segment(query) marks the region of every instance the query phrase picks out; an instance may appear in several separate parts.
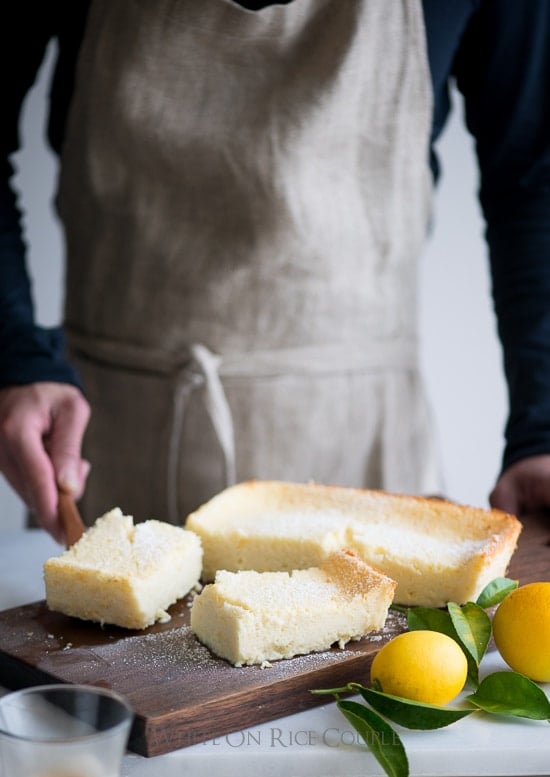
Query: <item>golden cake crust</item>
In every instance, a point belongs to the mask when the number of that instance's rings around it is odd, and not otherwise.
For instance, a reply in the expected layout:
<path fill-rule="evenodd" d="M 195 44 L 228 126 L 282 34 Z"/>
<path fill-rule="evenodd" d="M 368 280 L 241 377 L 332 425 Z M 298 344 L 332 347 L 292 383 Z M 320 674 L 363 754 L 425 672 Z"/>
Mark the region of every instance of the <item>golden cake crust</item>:
<path fill-rule="evenodd" d="M 276 481 L 250 481 L 226 489 L 189 516 L 185 525 L 201 537 L 204 550 L 203 579 L 212 580 L 217 569 L 270 571 L 318 566 L 331 553 L 345 547 L 352 548 L 368 564 L 377 568 L 397 581 L 396 602 L 408 605 L 442 606 L 448 601 L 464 602 L 475 599 L 483 587 L 494 578 L 504 575 L 517 543 L 522 526 L 516 517 L 503 512 L 456 504 L 446 500 L 311 483 L 301 484 Z"/>

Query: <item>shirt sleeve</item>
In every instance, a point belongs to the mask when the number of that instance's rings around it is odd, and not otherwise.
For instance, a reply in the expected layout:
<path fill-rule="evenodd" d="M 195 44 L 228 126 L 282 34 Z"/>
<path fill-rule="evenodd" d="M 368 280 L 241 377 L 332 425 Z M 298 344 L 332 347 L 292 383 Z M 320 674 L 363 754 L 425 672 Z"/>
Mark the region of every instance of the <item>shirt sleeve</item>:
<path fill-rule="evenodd" d="M 480 200 L 485 221 L 490 260 L 493 299 L 503 354 L 509 401 L 503 468 L 526 456 L 550 452 L 550 109 L 550 3 L 545 0 L 482 0 L 469 21 L 454 60 L 453 70 L 458 88 L 464 96 L 467 127 L 475 139 L 480 175 Z"/>
<path fill-rule="evenodd" d="M 20 147 L 19 127 L 22 104 L 36 77 L 48 43 L 55 34 L 55 16 L 49 3 L 30 4 L 23 1 L 16 3 L 5 3 L 0 14 L 0 59 L 2 114 L 0 125 L 0 387 L 28 384 L 37 381 L 60 381 L 80 385 L 77 374 L 64 358 L 63 335 L 60 328 L 45 329 L 36 325 L 20 210 L 12 182 L 14 172 L 13 155 Z"/>

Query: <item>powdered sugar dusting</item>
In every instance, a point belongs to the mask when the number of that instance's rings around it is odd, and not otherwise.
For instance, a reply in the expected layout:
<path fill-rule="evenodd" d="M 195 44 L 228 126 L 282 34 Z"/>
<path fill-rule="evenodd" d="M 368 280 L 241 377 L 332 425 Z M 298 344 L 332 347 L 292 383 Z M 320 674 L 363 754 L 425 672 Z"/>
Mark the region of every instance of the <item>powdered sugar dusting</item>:
<path fill-rule="evenodd" d="M 218 672 L 224 667 L 230 667 L 235 671 L 246 672 L 253 668 L 245 666 L 240 668 L 233 667 L 223 659 L 214 655 L 208 648 L 199 641 L 188 624 L 177 628 L 126 638 L 124 655 L 120 656 L 120 647 L 116 643 L 101 646 L 101 658 L 109 662 L 111 653 L 113 662 L 120 663 L 129 668 L 140 668 L 149 667 L 152 671 L 165 669 L 171 666 L 184 670 L 196 670 Z M 356 650 L 353 642 L 340 648 L 310 653 L 283 660 L 268 662 L 263 668 L 267 671 L 279 670 L 284 673 L 286 667 L 301 671 L 320 667 L 328 662 L 339 662 L 347 652 Z M 377 644 L 383 643 L 404 630 L 406 621 L 402 614 L 390 610 L 383 628 L 367 635 L 360 641 Z"/>
<path fill-rule="evenodd" d="M 219 668 L 220 659 L 213 656 L 207 647 L 203 645 L 197 639 L 189 626 L 183 625 L 175 629 L 151 633 L 125 639 L 125 655 L 121 658 L 117 646 L 113 645 L 112 649 L 117 661 L 122 661 L 124 665 L 128 666 L 160 668 L 168 666 L 176 666 L 195 669 Z M 103 657 L 107 657 L 109 650 L 109 645 L 101 650 Z"/>

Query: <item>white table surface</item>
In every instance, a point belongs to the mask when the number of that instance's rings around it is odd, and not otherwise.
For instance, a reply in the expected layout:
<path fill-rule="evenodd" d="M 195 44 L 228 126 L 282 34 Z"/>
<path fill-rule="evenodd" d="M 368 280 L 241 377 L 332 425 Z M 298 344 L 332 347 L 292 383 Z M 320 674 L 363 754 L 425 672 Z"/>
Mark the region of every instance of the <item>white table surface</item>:
<path fill-rule="evenodd" d="M 377 777 L 385 773 L 332 702 L 325 706 L 296 714 L 151 759 L 128 753 L 124 761 L 122 777 L 272 777 Z M 480 713 L 468 717 L 444 729 L 432 732 L 399 730 L 410 762 L 411 777 L 507 777 L 511 775 L 550 775 L 550 723 L 490 717 Z M 45 598 L 41 565 L 48 556 L 59 554 L 62 549 L 42 531 L 0 530 L 0 610 Z M 506 667 L 495 652 L 484 658 L 482 674 Z M 549 694 L 550 684 L 543 688 Z"/>

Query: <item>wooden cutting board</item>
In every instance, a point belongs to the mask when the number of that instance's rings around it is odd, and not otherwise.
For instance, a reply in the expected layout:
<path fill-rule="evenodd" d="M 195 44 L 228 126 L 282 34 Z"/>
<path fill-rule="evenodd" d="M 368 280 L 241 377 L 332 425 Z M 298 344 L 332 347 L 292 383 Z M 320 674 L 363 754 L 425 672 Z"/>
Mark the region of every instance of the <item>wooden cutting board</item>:
<path fill-rule="evenodd" d="M 402 617 L 392 613 L 383 631 L 341 649 L 275 662 L 268 668 L 253 666 L 237 668 L 214 656 L 196 640 L 189 626 L 189 601 L 184 598 L 170 609 L 171 621 L 138 632 L 81 621 L 49 611 L 44 601 L 0 612 L 0 684 L 14 688 L 55 681 L 98 685 L 116 690 L 127 698 L 133 707 L 136 717 L 130 740 L 130 749 L 147 756 L 158 755 L 302 710 L 328 700 L 309 693 L 309 689 L 340 686 L 351 680 L 367 680 L 370 661 L 381 644 L 404 629 Z"/>
<path fill-rule="evenodd" d="M 125 696 L 133 706 L 136 715 L 129 745 L 132 750 L 146 756 L 158 755 L 306 709 L 326 702 L 326 697 L 310 695 L 310 689 L 341 686 L 350 681 L 367 682 L 370 663 L 382 645 L 405 628 L 404 618 L 391 612 L 384 630 L 345 647 L 277 662 L 265 669 L 256 666 L 237 668 L 214 656 L 195 639 L 189 627 L 189 601 L 185 598 L 171 608 L 171 621 L 140 632 L 88 623 L 50 612 L 43 601 L 0 612 L 0 684 L 12 688 L 52 682 L 85 683 L 114 689 Z M 535 580 L 550 580 L 550 518 L 540 516 L 526 521 L 509 573 L 523 584 Z"/>

